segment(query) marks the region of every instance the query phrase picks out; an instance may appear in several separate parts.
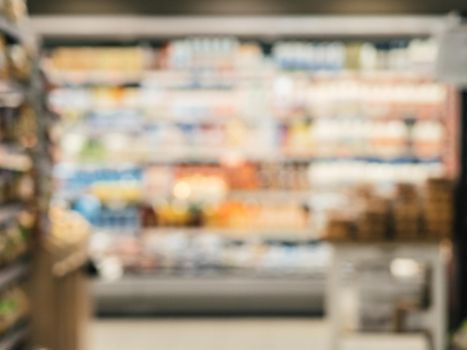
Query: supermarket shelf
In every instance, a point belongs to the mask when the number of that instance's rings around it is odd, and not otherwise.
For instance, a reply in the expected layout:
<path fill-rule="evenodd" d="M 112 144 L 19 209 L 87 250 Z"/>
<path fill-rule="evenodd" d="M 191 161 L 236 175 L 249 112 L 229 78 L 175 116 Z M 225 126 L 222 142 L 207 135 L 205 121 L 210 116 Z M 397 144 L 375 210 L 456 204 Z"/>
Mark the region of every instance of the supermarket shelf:
<path fill-rule="evenodd" d="M 224 161 L 226 162 L 238 160 L 245 160 L 259 162 L 301 162 L 306 163 L 310 162 L 345 161 L 365 161 L 370 162 L 393 163 L 408 162 L 412 163 L 437 162 L 441 160 L 438 158 L 426 159 L 413 156 L 385 157 L 373 156 L 351 156 L 340 155 L 331 156 L 303 155 L 297 155 L 281 153 L 267 153 L 249 154 L 242 152 L 217 151 L 194 152 L 187 149 L 185 152 L 178 152 L 174 153 L 166 152 L 153 157 L 148 163 L 181 162 L 217 162 Z"/>
<path fill-rule="evenodd" d="M 396 78 L 411 81 L 424 81 L 433 79 L 433 74 L 429 72 L 377 70 L 297 70 L 290 70 L 282 69 L 275 72 L 268 72 L 261 74 L 255 72 L 233 71 L 228 75 L 224 73 L 217 75 L 209 75 L 209 82 L 204 82 L 208 78 L 199 77 L 193 78 L 193 69 L 187 68 L 181 71 L 152 70 L 144 70 L 130 74 L 126 74 L 116 71 L 66 71 L 56 72 L 52 70 L 47 70 L 47 77 L 50 83 L 58 87 L 85 86 L 137 86 L 149 90 L 154 87 L 177 91 L 203 91 L 207 90 L 228 91 L 239 86 L 244 82 L 255 80 L 264 82 L 266 78 L 271 80 L 280 76 L 292 76 L 296 78 L 312 79 L 333 78 L 349 79 L 350 78 L 380 81 L 389 79 L 392 81 Z M 171 83 L 161 83 L 167 80 Z"/>
<path fill-rule="evenodd" d="M 218 79 L 221 81 L 236 81 L 256 79 L 275 78 L 279 76 L 290 75 L 296 77 L 302 77 L 307 78 L 311 77 L 324 78 L 328 77 L 337 78 L 341 77 L 346 79 L 351 77 L 377 79 L 393 78 L 420 79 L 433 78 L 432 72 L 417 71 L 409 70 L 401 70 L 397 71 L 393 70 L 375 69 L 371 70 L 357 69 L 320 69 L 298 70 L 260 70 L 246 69 L 242 68 L 228 72 L 210 72 L 203 77 L 202 72 L 194 77 L 193 71 L 188 68 L 185 70 L 172 70 L 168 69 L 160 70 L 145 70 L 143 75 L 147 78 L 143 82 L 151 87 L 152 83 L 160 87 L 161 81 L 167 80 L 171 82 L 175 81 L 177 83 L 181 81 L 189 83 L 203 81 L 203 78 L 207 78 L 211 81 Z"/>
<path fill-rule="evenodd" d="M 245 154 L 232 152 L 221 153 L 217 152 L 180 152 L 174 153 L 166 152 L 136 161 L 104 161 L 99 162 L 95 161 L 91 162 L 82 161 L 66 161 L 61 165 L 66 165 L 70 170 L 81 171 L 89 171 L 101 169 L 119 169 L 140 168 L 155 165 L 174 165 L 186 163 L 201 164 L 218 164 L 220 163 L 233 164 L 244 161 L 267 163 L 301 163 L 306 164 L 314 162 L 359 161 L 363 162 L 387 164 L 425 164 L 442 163 L 442 157 L 427 158 L 411 157 L 413 156 L 388 158 L 372 156 L 336 156 L 330 157 L 320 156 L 274 155 L 276 154 L 262 155 Z"/>
<path fill-rule="evenodd" d="M 19 279 L 20 279 L 26 275 L 29 269 L 29 264 L 24 261 L 19 261 L 1 269 L 0 270 L 0 289 L 3 289 Z"/>
<path fill-rule="evenodd" d="M 29 335 L 29 331 L 28 326 L 24 325 L 20 327 L 19 327 L 12 331 L 7 333 L 4 337 L 0 337 L 0 350 L 11 350 L 16 348 L 19 344 L 25 340 L 25 338 Z"/>
<path fill-rule="evenodd" d="M 159 277 L 141 276 L 139 277 L 125 277 L 121 280 L 109 282 L 99 280 L 94 283 L 93 292 L 98 313 L 106 314 L 113 313 L 205 313 L 277 313 L 281 312 L 298 313 L 323 313 L 324 277 L 317 276 L 312 278 L 296 278 L 226 277 L 211 278 L 205 277 Z"/>
<path fill-rule="evenodd" d="M 138 167 L 162 164 L 195 163 L 212 163 L 216 164 L 222 162 L 228 163 L 240 161 L 265 162 L 310 162 L 313 157 L 309 156 L 291 156 L 279 155 L 274 153 L 260 154 L 249 154 L 239 151 L 219 151 L 218 149 L 202 150 L 198 151 L 189 148 L 178 151 L 171 150 L 154 152 L 150 156 L 136 157 L 136 160 L 121 161 L 123 160 L 93 162 L 65 161 L 64 163 L 72 166 L 78 169 L 86 169 L 121 168 Z"/>
<path fill-rule="evenodd" d="M 229 199 L 248 200 L 259 200 L 263 201 L 267 200 L 276 201 L 289 201 L 306 202 L 311 200 L 312 196 L 315 192 L 310 191 L 288 190 L 258 190 L 253 189 L 253 190 L 230 190 L 227 196 Z"/>
<path fill-rule="evenodd" d="M 79 38 L 110 39 L 131 38 L 184 37 L 188 34 L 192 36 L 201 35 L 230 35 L 252 37 L 310 37 L 373 37 L 428 36 L 443 30 L 447 24 L 446 16 L 413 16 L 401 15 L 399 16 L 220 16 L 72 16 L 36 16 L 32 18 L 33 28 L 41 35 L 47 38 Z"/>
<path fill-rule="evenodd" d="M 369 117 L 357 114 L 339 116 L 338 114 L 331 116 L 324 117 L 318 116 L 301 116 L 285 117 L 259 118 L 212 116 L 198 117 L 166 117 L 164 118 L 148 116 L 143 110 L 122 108 L 111 109 L 95 109 L 78 111 L 81 115 L 80 120 L 66 123 L 63 133 L 76 132 L 94 136 L 105 135 L 110 131 L 131 134 L 143 133 L 155 127 L 170 126 L 170 127 L 190 125 L 194 126 L 203 125 L 226 127 L 233 122 L 237 122 L 254 127 L 263 127 L 267 122 L 268 128 L 271 124 L 275 127 L 286 125 L 299 121 L 342 120 L 368 120 L 376 124 L 392 121 L 412 122 L 415 123 L 427 121 L 442 121 L 441 115 L 434 115 L 430 117 L 419 117 L 409 118 L 404 116 L 400 117 L 391 116 L 375 117 Z M 132 123 L 119 123 L 118 119 L 123 117 L 127 118 L 131 118 Z M 116 118 L 109 120 L 110 116 Z"/>
<path fill-rule="evenodd" d="M 97 85 L 122 86 L 131 86 L 140 85 L 143 78 L 143 72 L 131 74 L 127 74 L 117 71 L 81 71 L 55 72 L 51 70 L 47 70 L 46 74 L 49 82 L 54 85 L 59 86 L 93 86 Z"/>
<path fill-rule="evenodd" d="M 313 70 L 285 70 L 285 74 L 300 78 L 331 78 L 334 80 L 337 78 L 347 79 L 351 78 L 362 79 L 373 79 L 377 81 L 389 79 L 393 81 L 395 79 L 401 79 L 411 81 L 415 80 L 430 81 L 434 79 L 434 72 L 424 71 L 402 70 L 375 69 L 345 70 Z"/>
<path fill-rule="evenodd" d="M 115 235 L 129 235 L 140 234 L 149 235 L 154 234 L 158 235 L 182 233 L 192 235 L 201 235 L 203 234 L 218 235 L 227 239 L 236 240 L 256 240 L 260 239 L 265 240 L 289 241 L 298 242 L 307 242 L 320 243 L 321 239 L 317 235 L 312 233 L 311 229 L 264 229 L 260 230 L 250 229 L 233 229 L 223 228 L 201 227 L 163 227 L 136 229 L 114 228 L 103 228 L 95 227 L 93 232 Z"/>
<path fill-rule="evenodd" d="M 319 242 L 320 240 L 317 235 L 312 233 L 311 229 L 288 229 L 286 228 L 262 229 L 257 230 L 253 229 L 235 229 L 225 228 L 203 227 L 200 228 L 188 227 L 173 228 L 169 227 L 160 227 L 158 228 L 151 228 L 143 229 L 142 233 L 147 234 L 164 234 L 183 233 L 196 235 L 205 234 L 216 234 L 228 238 L 241 240 L 262 238 L 260 239 L 289 240 L 302 240 Z"/>

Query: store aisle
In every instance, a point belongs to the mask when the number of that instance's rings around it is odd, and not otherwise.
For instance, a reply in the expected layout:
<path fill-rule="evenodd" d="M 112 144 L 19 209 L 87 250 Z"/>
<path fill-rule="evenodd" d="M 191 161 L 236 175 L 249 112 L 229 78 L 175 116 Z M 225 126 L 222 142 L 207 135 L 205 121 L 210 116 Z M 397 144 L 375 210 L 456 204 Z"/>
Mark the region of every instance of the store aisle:
<path fill-rule="evenodd" d="M 90 333 L 90 350 L 127 350 L 131 349 L 146 350 L 160 349 L 181 350 L 239 350 L 281 350 L 285 349 L 294 350 L 325 350 L 327 329 L 323 322 L 307 319 L 237 319 L 177 319 L 127 320 L 123 319 L 111 320 L 97 320 L 92 323 Z"/>

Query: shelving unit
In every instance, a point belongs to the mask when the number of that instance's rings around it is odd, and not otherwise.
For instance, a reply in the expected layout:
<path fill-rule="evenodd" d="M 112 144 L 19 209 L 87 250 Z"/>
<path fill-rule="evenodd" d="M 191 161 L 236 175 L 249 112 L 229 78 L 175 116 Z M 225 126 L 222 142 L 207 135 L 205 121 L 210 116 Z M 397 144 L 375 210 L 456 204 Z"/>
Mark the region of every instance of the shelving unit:
<path fill-rule="evenodd" d="M 452 93 L 447 87 L 433 81 L 431 62 L 422 61 L 403 50 L 425 45 L 425 56 L 430 56 L 432 42 L 423 40 L 442 27 L 443 20 L 435 24 L 400 35 L 386 27 L 382 36 L 364 34 L 379 32 L 366 29 L 354 38 L 349 33 L 315 36 L 309 25 L 300 33 L 283 33 L 274 38 L 242 33 L 224 38 L 211 37 L 209 29 L 204 37 L 174 39 L 163 30 L 151 36 L 144 34 L 140 45 L 119 48 L 124 53 L 144 56 L 135 69 L 118 69 L 118 47 L 100 47 L 96 38 L 88 37 L 83 43 L 94 55 L 79 57 L 75 36 L 68 34 L 75 50 L 58 45 L 51 44 L 43 64 L 53 88 L 49 96 L 49 104 L 61 117 L 61 158 L 54 171 L 61 188 L 56 197 L 87 216 L 97 231 L 91 250 L 100 263 L 105 278 L 97 282 L 95 288 L 99 311 L 121 311 L 119 300 L 145 300 L 133 310 L 193 310 L 190 305 L 204 305 L 214 293 L 222 306 L 246 310 L 255 304 L 238 295 L 222 299 L 223 285 L 251 286 L 251 300 L 257 300 L 274 284 L 296 286 L 289 290 L 273 285 L 283 294 L 263 308 L 315 310 L 322 300 L 329 257 L 320 237 L 327 210 L 351 205 L 340 195 L 364 181 L 385 189 L 398 182 L 409 181 L 420 184 L 428 177 L 453 170 L 451 151 L 445 139 L 451 131 L 448 101 Z M 191 170 L 193 177 L 219 177 L 227 184 L 217 194 L 203 193 L 190 210 L 186 209 L 191 203 L 184 193 L 187 186 L 193 193 L 199 189 L 182 172 Z M 274 174 L 271 166 L 286 169 L 273 184 L 235 185 L 233 179 L 251 170 L 235 168 L 238 164 L 251 166 L 259 174 Z M 350 63 L 353 44 L 383 58 L 373 68 Z M 310 274 L 292 277 L 293 259 L 312 245 L 302 263 L 310 269 Z M 294 220 L 279 220 L 280 204 L 298 209 Z M 212 214 L 209 210 L 220 203 L 238 204 L 238 216 L 226 214 L 233 206 Z M 198 282 L 196 276 L 206 285 L 197 301 L 184 302 Z M 190 213 L 184 223 L 163 216 L 183 208 Z M 242 265 L 241 248 L 235 254 L 227 249 L 242 245 L 251 270 L 234 268 Z M 256 222 L 247 215 L 275 207 L 262 221 Z M 275 263 L 288 267 L 277 273 L 266 273 Z M 176 305 L 166 306 L 168 295 L 180 295 Z M 152 210 L 156 213 L 149 224 L 140 218 Z M 49 27 L 37 20 L 46 35 L 53 38 Z M 148 180 L 151 169 L 157 174 L 157 180 Z M 294 292 L 300 303 L 290 306 Z M 298 186 L 290 178 L 303 178 Z M 246 252 L 260 252 L 254 258 Z M 215 248 L 223 253 L 210 255 Z M 311 261 L 320 254 L 318 264 Z M 96 218 L 94 209 L 103 215 Z M 202 143 L 211 136 L 213 141 Z"/>
<path fill-rule="evenodd" d="M 39 203 L 44 199 L 39 195 L 36 180 L 44 169 L 37 160 L 42 157 L 41 131 L 37 126 L 41 121 L 40 110 L 33 96 L 39 95 L 43 92 L 36 89 L 39 78 L 34 67 L 37 56 L 36 38 L 30 33 L 24 20 L 26 13 L 7 13 L 3 7 L 0 16 L 0 39 L 1 43 L 0 54 L 1 59 L 0 76 L 0 238 L 2 247 L 0 253 L 0 303 L 2 307 L 2 330 L 0 334 L 0 350 L 24 349 L 31 341 L 31 308 L 32 300 L 29 288 L 33 267 L 31 263 L 35 250 L 33 237 L 37 237 L 42 227 L 38 224 L 44 213 Z"/>

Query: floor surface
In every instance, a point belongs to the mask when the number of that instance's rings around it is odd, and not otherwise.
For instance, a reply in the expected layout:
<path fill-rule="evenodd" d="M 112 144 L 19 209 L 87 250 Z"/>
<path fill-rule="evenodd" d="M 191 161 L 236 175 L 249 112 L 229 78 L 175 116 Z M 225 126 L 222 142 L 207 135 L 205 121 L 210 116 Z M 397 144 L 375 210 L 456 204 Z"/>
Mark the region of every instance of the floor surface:
<path fill-rule="evenodd" d="M 328 350 L 326 346 L 327 330 L 324 322 L 305 318 L 297 319 L 283 319 L 279 318 L 267 319 L 214 319 L 210 318 L 194 319 L 167 319 L 163 318 L 147 320 L 136 319 L 128 320 L 123 319 L 97 320 L 92 323 L 89 332 L 89 350 L 231 350 Z"/>

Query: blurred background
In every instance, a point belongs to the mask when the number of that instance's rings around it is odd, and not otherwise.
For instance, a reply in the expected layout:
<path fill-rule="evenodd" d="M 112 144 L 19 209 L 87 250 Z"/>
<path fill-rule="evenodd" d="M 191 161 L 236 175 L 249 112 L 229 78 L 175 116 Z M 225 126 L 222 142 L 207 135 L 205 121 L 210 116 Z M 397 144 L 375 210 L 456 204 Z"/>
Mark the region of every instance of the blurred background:
<path fill-rule="evenodd" d="M 1 0 L 0 5 L 0 315 L 0 349 L 201 349 L 382 350 L 397 347 L 406 350 L 467 349 L 466 259 L 467 252 L 465 211 L 467 207 L 466 130 L 463 119 L 467 109 L 467 34 L 465 1 L 339 0 L 322 1 L 244 0 L 232 2 L 212 0 L 170 2 L 134 0 L 67 0 Z"/>

